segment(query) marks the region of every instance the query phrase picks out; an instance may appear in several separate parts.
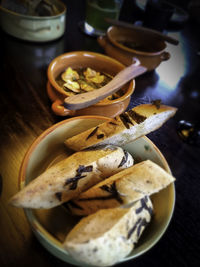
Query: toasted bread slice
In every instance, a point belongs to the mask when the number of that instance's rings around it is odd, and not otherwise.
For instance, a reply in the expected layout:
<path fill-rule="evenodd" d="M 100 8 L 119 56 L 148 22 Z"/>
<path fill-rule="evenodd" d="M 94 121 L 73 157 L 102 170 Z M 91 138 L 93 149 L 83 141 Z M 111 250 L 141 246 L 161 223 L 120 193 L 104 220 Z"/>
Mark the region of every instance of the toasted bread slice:
<path fill-rule="evenodd" d="M 112 119 L 97 126 L 87 130 L 64 141 L 66 146 L 75 151 L 79 151 L 88 147 L 100 145 L 111 144 L 115 145 L 120 146 L 124 145 L 130 142 L 155 130 L 160 127 L 171 117 L 175 114 L 177 109 L 173 107 L 162 105 L 158 106 L 153 104 L 144 104 L 136 107 Z"/>
<path fill-rule="evenodd" d="M 66 238 L 64 243 L 64 247 L 70 255 L 80 262 L 95 266 L 109 266 L 118 262 L 128 255 L 133 249 L 146 226 L 150 222 L 153 207 L 150 199 L 147 196 L 133 204 L 130 208 L 125 208 L 103 209 L 82 219 L 71 231 Z"/>
<path fill-rule="evenodd" d="M 46 170 L 45 172 L 31 182 L 23 189 L 14 196 L 13 197 L 10 202 L 13 206 L 28 208 L 51 208 L 56 206 L 75 197 L 95 184 L 108 177 L 118 172 L 122 169 L 131 166 L 133 163 L 133 159 L 131 155 L 123 150 L 122 148 L 114 146 L 106 146 L 96 149 L 92 149 L 85 151 L 77 152 Z"/>
<path fill-rule="evenodd" d="M 92 187 L 85 192 L 80 194 L 77 199 L 64 203 L 67 207 L 73 214 L 78 215 L 86 215 L 91 214 L 95 212 L 100 209 L 112 208 L 117 207 L 131 203 L 147 195 L 151 195 L 161 190 L 166 187 L 171 183 L 175 181 L 175 178 L 164 170 L 161 167 L 149 160 L 146 160 L 120 172 L 101 182 Z"/>

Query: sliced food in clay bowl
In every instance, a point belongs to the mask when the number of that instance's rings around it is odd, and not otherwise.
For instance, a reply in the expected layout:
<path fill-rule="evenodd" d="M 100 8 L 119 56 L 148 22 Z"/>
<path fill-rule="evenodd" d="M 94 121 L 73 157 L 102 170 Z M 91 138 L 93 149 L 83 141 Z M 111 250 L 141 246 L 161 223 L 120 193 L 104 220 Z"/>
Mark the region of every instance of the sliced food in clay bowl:
<path fill-rule="evenodd" d="M 159 149 L 145 135 L 159 128 L 176 113 L 176 108 L 163 105 L 143 104 L 113 118 L 109 118 L 101 116 L 83 116 L 71 118 L 60 122 L 52 126 L 39 136 L 28 150 L 23 160 L 19 176 L 20 190 L 10 199 L 10 204 L 24 209 L 34 233 L 43 246 L 52 254 L 68 263 L 78 266 L 110 266 L 133 259 L 138 256 L 143 254 L 156 244 L 165 232 L 172 218 L 175 202 L 175 179 L 172 174 L 165 158 Z"/>

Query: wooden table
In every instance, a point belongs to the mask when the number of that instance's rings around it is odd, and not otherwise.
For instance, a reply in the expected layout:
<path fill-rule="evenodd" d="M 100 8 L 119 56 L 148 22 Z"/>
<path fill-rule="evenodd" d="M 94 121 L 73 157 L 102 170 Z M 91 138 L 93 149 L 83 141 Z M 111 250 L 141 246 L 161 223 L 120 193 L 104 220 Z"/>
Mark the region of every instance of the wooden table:
<path fill-rule="evenodd" d="M 69 265 L 59 260 L 46 251 L 34 236 L 22 209 L 13 208 L 7 204 L 8 199 L 18 191 L 18 173 L 23 158 L 27 150 L 36 137 L 53 124 L 65 118 L 52 114 L 51 103 L 46 93 L 47 67 L 51 60 L 64 52 L 76 50 L 89 50 L 103 53 L 96 40 L 83 34 L 77 26 L 79 21 L 83 19 L 83 6 L 76 10 L 77 1 L 71 1 L 68 7 L 67 28 L 64 36 L 58 40 L 43 44 L 26 42 L 18 40 L 0 31 L 1 43 L 4 47 L 0 50 L 1 55 L 0 74 L 1 94 L 0 117 L 0 153 L 1 157 L 0 168 L 0 266 L 43 266 L 48 267 Z M 200 265 L 200 155 L 199 141 L 193 145 L 183 141 L 177 133 L 178 121 L 187 120 L 193 123 L 198 123 L 200 114 L 200 91 L 199 87 L 200 69 L 200 38 L 197 26 L 189 22 L 183 29 L 170 33 L 181 41 L 179 46 L 168 45 L 168 50 L 171 54 L 171 59 L 161 64 L 156 71 L 142 75 L 136 79 L 136 89 L 132 97 L 129 108 L 142 103 L 146 103 L 156 99 L 161 99 L 164 104 L 171 105 L 178 108 L 178 113 L 161 128 L 148 136 L 159 148 L 167 159 L 173 174 L 176 178 L 176 201 L 174 214 L 169 227 L 163 237 L 150 251 L 130 262 L 118 266 L 135 266 L 139 267 L 154 266 L 168 266 L 195 267 Z"/>

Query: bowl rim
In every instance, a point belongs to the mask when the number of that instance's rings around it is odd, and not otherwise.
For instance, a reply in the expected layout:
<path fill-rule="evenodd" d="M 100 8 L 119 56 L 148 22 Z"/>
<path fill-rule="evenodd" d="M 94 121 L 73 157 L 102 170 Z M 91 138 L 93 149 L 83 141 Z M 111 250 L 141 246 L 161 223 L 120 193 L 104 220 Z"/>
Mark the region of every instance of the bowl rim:
<path fill-rule="evenodd" d="M 49 232 L 43 226 L 36 218 L 31 209 L 24 208 L 24 212 L 26 217 L 30 224 L 31 228 L 41 244 L 51 253 L 55 256 L 66 262 L 65 258 L 67 254 L 67 262 L 77 265 L 81 264 L 74 259 L 73 260 L 67 251 L 63 249 L 61 242 Z M 25 175 L 28 164 L 31 154 L 36 148 L 39 144 L 47 135 L 51 133 L 57 128 L 71 121 L 79 119 L 83 120 L 88 119 L 96 119 L 108 121 L 111 119 L 107 117 L 91 115 L 82 116 L 74 117 L 61 121 L 49 127 L 36 138 L 28 149 L 23 159 L 20 169 L 18 180 L 19 186 L 19 190 L 25 186 Z M 129 255 L 117 263 L 120 263 L 135 259 L 151 249 L 162 237 L 166 231 L 172 218 L 174 211 L 176 194 L 175 193 L 175 186 L 172 182 L 171 186 L 173 197 L 171 204 L 171 212 L 161 232 L 153 241 L 153 242 L 144 249 L 135 255 Z M 164 156 L 156 145 L 148 138 L 148 137 L 144 136 L 140 138 L 142 138 L 149 142 L 158 154 L 162 162 L 164 169 L 171 174 L 170 168 Z M 80 265 L 83 266 L 89 266 L 87 265 Z"/>
<path fill-rule="evenodd" d="M 37 16 L 21 14 L 14 11 L 8 9 L 0 5 L 0 11 L 2 10 L 4 12 L 9 14 L 10 15 L 15 16 L 19 18 L 23 18 L 29 20 L 44 20 L 44 21 L 46 20 L 55 19 L 65 14 L 67 10 L 67 8 L 65 4 L 60 0 L 56 0 L 59 4 L 60 5 L 61 5 L 63 10 L 57 14 L 56 15 L 48 16 Z"/>
<path fill-rule="evenodd" d="M 94 56 L 108 60 L 116 64 L 122 68 L 123 70 L 125 67 L 126 66 L 117 60 L 106 55 L 97 52 L 93 52 L 84 50 L 82 51 L 73 51 L 65 53 L 62 54 L 53 59 L 48 66 L 47 70 L 47 74 L 48 80 L 51 86 L 58 92 L 63 96 L 68 97 L 64 90 L 58 85 L 54 78 L 52 74 L 52 68 L 56 65 L 57 61 L 62 59 L 64 57 L 80 56 L 84 56 L 88 55 L 90 56 Z M 135 79 L 132 79 L 131 81 L 126 84 L 128 84 L 128 88 L 124 94 L 118 98 L 113 100 L 109 102 L 105 101 L 106 102 L 101 101 L 95 104 L 94 106 L 102 106 L 109 105 L 121 102 L 127 98 L 131 96 L 135 89 Z"/>
<path fill-rule="evenodd" d="M 115 26 L 110 26 L 107 30 L 106 34 L 110 42 L 117 47 L 125 51 L 126 51 L 137 54 L 143 56 L 150 56 L 148 57 L 160 55 L 162 53 L 163 53 L 166 47 L 166 45 L 164 41 L 159 41 L 162 42 L 164 44 L 164 48 L 156 52 L 148 52 L 137 50 L 127 47 L 122 44 L 121 44 L 114 39 L 112 35 L 113 30 L 118 29 L 123 29 L 123 27 Z M 130 30 L 132 29 L 125 28 L 124 29 L 132 31 Z"/>

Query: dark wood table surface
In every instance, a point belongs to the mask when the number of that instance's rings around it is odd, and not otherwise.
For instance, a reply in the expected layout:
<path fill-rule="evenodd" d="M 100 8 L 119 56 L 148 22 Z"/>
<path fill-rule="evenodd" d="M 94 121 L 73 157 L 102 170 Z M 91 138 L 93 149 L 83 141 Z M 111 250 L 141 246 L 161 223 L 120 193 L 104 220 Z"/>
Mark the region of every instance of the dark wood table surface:
<path fill-rule="evenodd" d="M 0 80 L 1 95 L 0 110 L 0 238 L 0 266 L 43 266 L 47 267 L 60 266 L 70 266 L 48 253 L 37 240 L 32 231 L 22 209 L 14 208 L 8 205 L 8 199 L 18 191 L 18 177 L 19 169 L 26 151 L 35 139 L 46 129 L 57 122 L 67 118 L 59 117 L 52 113 L 51 104 L 46 92 L 47 77 L 46 73 L 48 65 L 53 58 L 65 52 L 79 50 L 94 51 L 104 53 L 94 38 L 85 35 L 78 29 L 78 24 L 84 17 L 84 9 L 83 2 L 79 0 L 79 6 L 77 10 L 77 1 L 69 1 L 66 32 L 63 37 L 55 41 L 41 44 L 21 41 L 10 36 L 1 31 L 0 36 L 1 47 Z M 170 224 L 166 232 L 159 242 L 145 254 L 127 263 L 122 264 L 119 266 L 134 266 L 141 267 L 152 266 L 156 267 L 165 266 L 195 267 L 200 266 L 200 147 L 198 138 L 192 142 L 185 142 L 179 137 L 177 130 L 180 120 L 185 120 L 198 125 L 200 114 L 200 41 L 199 26 L 189 21 L 183 28 L 170 32 L 171 36 L 178 38 L 180 42 L 179 46 L 168 45 L 167 51 L 171 54 L 170 60 L 164 62 L 154 71 L 136 78 L 136 89 L 132 97 L 129 108 L 142 103 L 147 103 L 160 98 L 164 104 L 171 105 L 178 108 L 177 114 L 158 130 L 148 136 L 158 147 L 165 156 L 176 179 L 176 197 L 175 210 Z"/>

